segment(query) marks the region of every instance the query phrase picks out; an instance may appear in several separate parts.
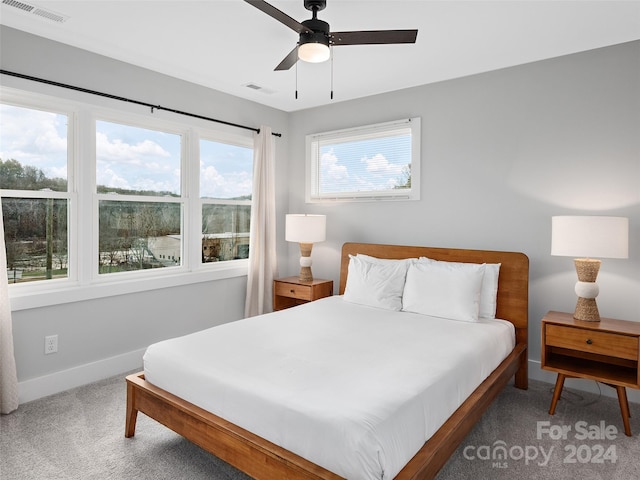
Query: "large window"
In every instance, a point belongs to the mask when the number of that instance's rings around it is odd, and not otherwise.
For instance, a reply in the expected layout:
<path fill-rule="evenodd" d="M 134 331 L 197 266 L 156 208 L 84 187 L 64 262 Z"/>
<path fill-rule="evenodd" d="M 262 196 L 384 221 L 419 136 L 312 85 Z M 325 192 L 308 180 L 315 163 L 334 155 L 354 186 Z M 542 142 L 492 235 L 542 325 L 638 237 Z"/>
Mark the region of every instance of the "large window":
<path fill-rule="evenodd" d="M 98 199 L 99 274 L 182 265 L 183 235 L 181 181 L 181 135 L 105 121 L 96 121 L 96 191 Z"/>
<path fill-rule="evenodd" d="M 420 118 L 413 118 L 405 120 L 317 134 L 307 135 L 307 202 L 332 201 L 353 201 L 395 199 L 406 200 L 418 200 L 420 191 Z"/>
<path fill-rule="evenodd" d="M 64 278 L 68 278 L 68 221 L 70 201 L 68 174 L 69 115 L 61 113 L 17 106 L 0 104 L 0 187 L 2 198 L 8 273 L 10 283 L 20 283 Z"/>
<path fill-rule="evenodd" d="M 9 281 L 16 284 L 11 297 L 29 298 L 34 293 L 48 294 L 50 299 L 37 304 L 58 303 L 61 292 L 82 290 L 81 294 L 66 296 L 69 300 L 163 287 L 245 274 L 249 249 L 253 161 L 253 132 L 218 130 L 209 122 L 188 119 L 181 123 L 154 115 L 117 111 L 3 88 L 0 106 L 0 196 L 2 200 Z"/>

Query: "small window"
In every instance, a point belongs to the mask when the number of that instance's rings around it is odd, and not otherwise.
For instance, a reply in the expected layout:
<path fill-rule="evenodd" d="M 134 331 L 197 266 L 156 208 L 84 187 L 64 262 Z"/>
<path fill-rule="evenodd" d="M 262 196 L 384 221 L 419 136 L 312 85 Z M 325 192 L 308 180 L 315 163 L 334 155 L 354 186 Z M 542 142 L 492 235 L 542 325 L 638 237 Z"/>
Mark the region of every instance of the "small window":
<path fill-rule="evenodd" d="M 420 184 L 420 117 L 403 120 L 311 135 L 307 135 L 307 202 L 338 201 L 408 200 L 419 200 Z"/>

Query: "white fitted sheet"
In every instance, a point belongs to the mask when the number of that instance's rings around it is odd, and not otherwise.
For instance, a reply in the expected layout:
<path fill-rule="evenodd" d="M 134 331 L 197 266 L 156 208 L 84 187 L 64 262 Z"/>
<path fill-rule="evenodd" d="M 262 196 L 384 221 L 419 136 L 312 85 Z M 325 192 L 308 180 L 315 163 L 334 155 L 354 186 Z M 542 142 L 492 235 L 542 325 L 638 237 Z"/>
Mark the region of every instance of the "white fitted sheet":
<path fill-rule="evenodd" d="M 395 312 L 346 302 L 338 295 L 282 311 L 225 324 L 189 335 L 153 344 L 144 354 L 144 372 L 147 381 L 350 480 L 393 478 L 478 385 L 485 379 L 515 347 L 514 325 L 502 320 L 483 320 L 478 323 L 459 322 L 406 312 Z"/>

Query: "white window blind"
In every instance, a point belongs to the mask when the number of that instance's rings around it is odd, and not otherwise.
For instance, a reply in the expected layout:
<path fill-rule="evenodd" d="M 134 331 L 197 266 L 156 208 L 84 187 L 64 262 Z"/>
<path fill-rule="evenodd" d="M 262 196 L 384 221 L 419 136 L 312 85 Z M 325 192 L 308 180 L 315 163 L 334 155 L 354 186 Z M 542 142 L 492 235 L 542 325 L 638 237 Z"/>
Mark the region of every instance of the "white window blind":
<path fill-rule="evenodd" d="M 404 120 L 316 134 L 307 136 L 307 202 L 334 201 L 354 201 L 392 199 L 419 200 L 420 118 L 413 118 Z"/>

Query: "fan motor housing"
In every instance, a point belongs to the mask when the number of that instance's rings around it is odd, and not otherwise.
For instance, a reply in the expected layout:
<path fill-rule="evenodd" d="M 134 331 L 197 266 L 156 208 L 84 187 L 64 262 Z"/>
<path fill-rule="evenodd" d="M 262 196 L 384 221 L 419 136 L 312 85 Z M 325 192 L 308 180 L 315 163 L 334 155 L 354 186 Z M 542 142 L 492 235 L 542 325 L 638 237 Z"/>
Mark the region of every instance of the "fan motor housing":
<path fill-rule="evenodd" d="M 314 33 L 306 33 L 304 32 L 300 34 L 299 43 L 301 45 L 309 43 L 320 43 L 329 46 L 330 42 L 330 27 L 328 23 L 316 18 L 314 18 L 302 22 L 302 24 Z"/>
<path fill-rule="evenodd" d="M 310 43 L 320 43 L 325 45 L 328 47 L 330 43 L 329 37 L 320 31 L 315 33 L 304 33 L 300 34 L 300 38 L 299 45 L 302 45 Z"/>
<path fill-rule="evenodd" d="M 304 26 L 315 33 L 320 33 L 328 36 L 330 31 L 330 27 L 328 23 L 323 21 L 315 18 L 304 21 L 300 23 Z M 305 33 L 300 34 L 305 36 Z"/>

